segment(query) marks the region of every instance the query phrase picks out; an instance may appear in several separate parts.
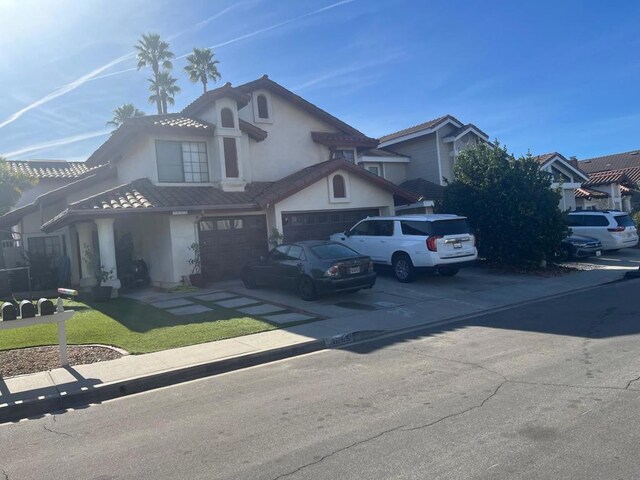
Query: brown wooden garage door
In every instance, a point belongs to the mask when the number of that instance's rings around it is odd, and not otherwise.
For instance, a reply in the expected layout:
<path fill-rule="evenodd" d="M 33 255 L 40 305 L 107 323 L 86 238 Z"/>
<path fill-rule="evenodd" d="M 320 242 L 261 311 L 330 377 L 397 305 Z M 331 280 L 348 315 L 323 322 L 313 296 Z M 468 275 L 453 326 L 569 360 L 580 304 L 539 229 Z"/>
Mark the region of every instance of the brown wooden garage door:
<path fill-rule="evenodd" d="M 237 278 L 240 274 L 242 267 L 249 261 L 254 260 L 268 252 L 268 246 L 266 222 L 266 216 L 235 216 L 233 217 L 225 217 L 203 218 L 199 223 L 199 239 L 201 254 L 203 274 L 207 280 L 213 281 L 222 279 Z"/>
<path fill-rule="evenodd" d="M 283 213 L 283 231 L 285 242 L 294 242 L 304 240 L 326 240 L 331 234 L 342 232 L 354 225 L 355 223 L 368 216 L 375 216 L 379 215 L 379 209 L 362 209 L 355 210 L 308 212 L 301 212 Z"/>

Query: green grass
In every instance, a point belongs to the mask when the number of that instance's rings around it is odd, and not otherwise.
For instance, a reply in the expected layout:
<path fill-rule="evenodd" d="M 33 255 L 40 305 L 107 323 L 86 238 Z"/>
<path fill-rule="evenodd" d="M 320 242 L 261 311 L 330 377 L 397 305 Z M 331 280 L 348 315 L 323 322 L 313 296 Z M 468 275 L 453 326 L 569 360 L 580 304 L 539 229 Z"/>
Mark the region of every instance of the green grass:
<path fill-rule="evenodd" d="M 102 303 L 65 302 L 65 309 L 74 309 L 77 313 L 66 323 L 68 344 L 89 344 L 96 343 L 116 346 L 137 354 L 151 352 L 245 335 L 277 328 L 268 322 L 241 315 L 237 311 L 208 304 L 212 311 L 194 315 L 176 316 L 146 304 L 125 298 L 121 298 Z M 0 350 L 57 344 L 57 328 L 55 324 L 48 324 L 0 331 Z"/>

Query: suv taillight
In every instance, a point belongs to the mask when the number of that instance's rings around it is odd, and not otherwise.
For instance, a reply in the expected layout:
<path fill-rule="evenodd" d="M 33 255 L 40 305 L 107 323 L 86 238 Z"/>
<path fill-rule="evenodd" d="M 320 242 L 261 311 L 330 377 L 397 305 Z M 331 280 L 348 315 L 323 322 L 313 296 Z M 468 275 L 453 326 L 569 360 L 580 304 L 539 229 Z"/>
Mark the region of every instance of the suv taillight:
<path fill-rule="evenodd" d="M 443 237 L 441 236 L 431 236 L 426 240 L 426 244 L 429 251 L 436 252 L 437 250 L 437 240 Z"/>
<path fill-rule="evenodd" d="M 622 232 L 626 229 L 625 228 L 624 226 L 617 226 L 619 227 L 614 227 L 606 229 L 610 232 Z"/>

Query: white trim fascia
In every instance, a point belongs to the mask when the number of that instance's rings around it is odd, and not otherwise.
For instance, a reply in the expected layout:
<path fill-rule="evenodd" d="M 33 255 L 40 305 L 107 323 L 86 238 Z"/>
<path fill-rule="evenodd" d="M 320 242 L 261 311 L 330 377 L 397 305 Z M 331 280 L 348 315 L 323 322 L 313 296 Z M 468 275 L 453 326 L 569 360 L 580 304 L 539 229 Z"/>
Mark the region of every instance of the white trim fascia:
<path fill-rule="evenodd" d="M 436 131 L 436 144 L 437 150 L 438 164 L 439 180 L 438 184 L 441 185 L 443 184 L 443 180 L 442 169 L 440 151 L 440 144 L 439 146 L 440 141 L 439 134 L 437 130 Z"/>
<path fill-rule="evenodd" d="M 357 157 L 356 163 L 410 163 L 410 159 L 406 157 L 395 156 L 393 157 L 385 157 L 367 156 L 365 155 Z"/>
<path fill-rule="evenodd" d="M 462 127 L 462 124 L 454 121 L 448 118 L 446 121 L 431 128 L 426 129 L 416 132 L 398 137 L 388 141 L 382 142 L 378 145 L 378 148 L 382 148 L 398 143 L 432 133 L 449 124 L 452 124 L 458 128 Z"/>
<path fill-rule="evenodd" d="M 581 188 L 582 184 L 583 183 L 579 183 L 573 182 L 574 183 L 568 182 L 561 183 L 555 182 L 554 181 L 551 185 L 552 188 L 556 188 L 560 187 L 563 189 L 574 189 Z"/>
<path fill-rule="evenodd" d="M 584 179 L 585 182 L 589 180 L 589 176 L 574 168 L 569 162 L 565 162 L 562 158 L 556 155 L 543 164 L 541 168 L 550 165 L 556 161 L 560 162 L 563 166 L 567 168 L 579 176 Z"/>
<path fill-rule="evenodd" d="M 454 137 L 448 136 L 443 138 L 443 143 L 450 143 L 455 141 L 459 139 L 468 133 L 472 132 L 478 137 L 488 142 L 489 137 L 481 132 L 477 128 L 470 126 L 458 135 Z"/>
<path fill-rule="evenodd" d="M 395 209 L 397 211 L 407 210 L 407 209 L 423 207 L 434 207 L 434 201 L 429 200 L 427 201 L 422 201 L 418 202 L 408 205 L 404 205 L 396 206 Z"/>

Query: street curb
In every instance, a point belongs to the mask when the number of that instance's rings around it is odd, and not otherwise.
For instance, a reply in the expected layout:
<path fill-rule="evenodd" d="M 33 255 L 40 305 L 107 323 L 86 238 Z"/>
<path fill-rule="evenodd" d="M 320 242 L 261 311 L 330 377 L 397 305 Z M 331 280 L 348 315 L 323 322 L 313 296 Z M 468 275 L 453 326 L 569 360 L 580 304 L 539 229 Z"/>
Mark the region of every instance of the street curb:
<path fill-rule="evenodd" d="M 0 407 L 0 424 L 41 416 L 45 414 L 74 408 L 85 407 L 89 405 L 125 396 L 189 381 L 216 375 L 310 353 L 328 348 L 325 339 L 321 339 L 276 349 L 253 353 L 176 369 L 168 370 L 149 375 L 99 385 L 90 389 L 80 390 L 65 394 L 43 396 Z"/>
<path fill-rule="evenodd" d="M 100 385 L 68 393 L 63 392 L 57 395 L 43 396 L 0 407 L 0 424 L 18 421 L 22 419 L 38 417 L 48 413 L 63 411 L 72 408 L 81 408 L 113 399 L 190 381 L 217 375 L 331 348 L 342 348 L 356 344 L 432 329 L 443 325 L 461 322 L 480 316 L 501 312 L 522 306 L 536 303 L 621 282 L 626 278 L 622 278 L 601 284 L 572 290 L 463 315 L 448 318 L 433 322 L 427 322 L 396 330 L 383 330 L 359 331 L 306 342 L 290 346 L 269 350 L 163 371 L 148 375 Z"/>

